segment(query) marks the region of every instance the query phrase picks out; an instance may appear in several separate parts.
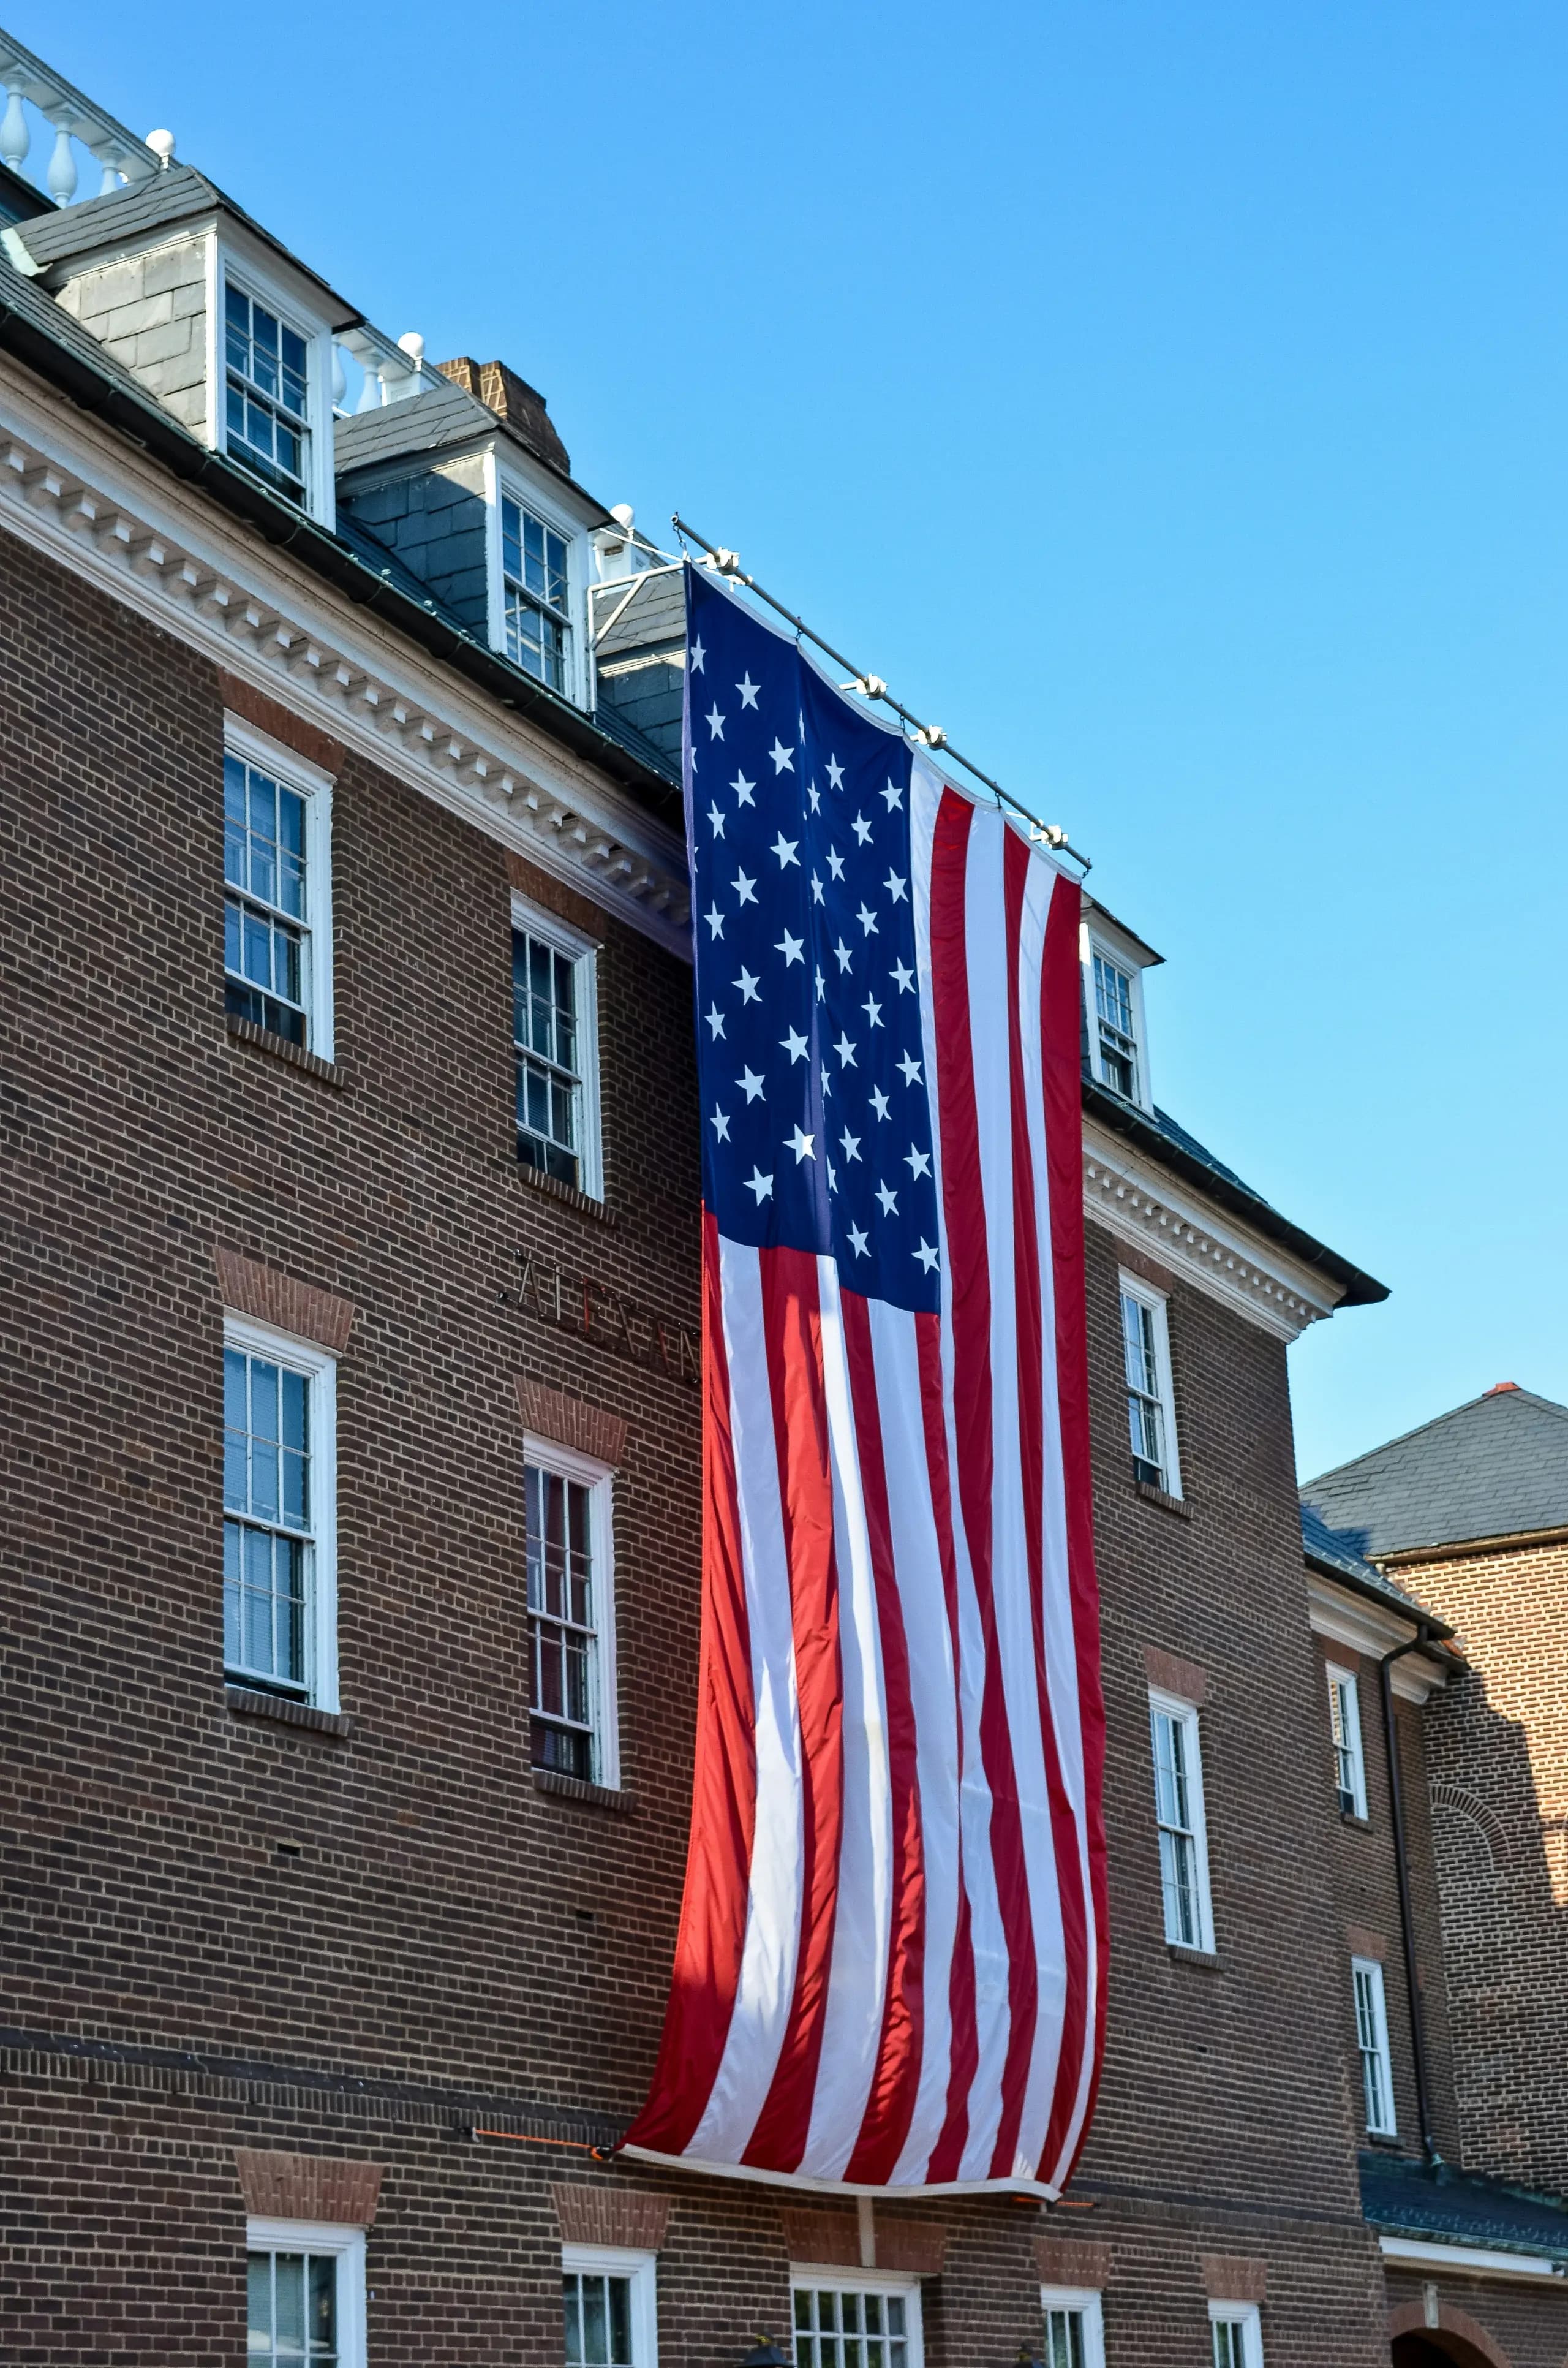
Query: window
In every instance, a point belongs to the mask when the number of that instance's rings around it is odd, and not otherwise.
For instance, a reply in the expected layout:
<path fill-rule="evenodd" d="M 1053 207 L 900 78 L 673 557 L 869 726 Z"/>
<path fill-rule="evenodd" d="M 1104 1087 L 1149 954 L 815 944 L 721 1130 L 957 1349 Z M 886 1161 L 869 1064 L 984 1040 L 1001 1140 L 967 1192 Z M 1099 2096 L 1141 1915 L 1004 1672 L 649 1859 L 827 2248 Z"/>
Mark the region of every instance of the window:
<path fill-rule="evenodd" d="M 1343 1814 L 1364 1819 L 1368 1814 L 1362 1747 L 1358 1679 L 1353 1673 L 1331 1665 L 1327 1671 L 1331 1730 L 1338 1804 Z"/>
<path fill-rule="evenodd" d="M 225 1671 L 238 1682 L 336 1709 L 335 1585 L 335 1366 L 325 1353 L 246 1319 L 226 1316 L 224 1350 L 223 1585 Z"/>
<path fill-rule="evenodd" d="M 615 1715 L 612 1577 L 611 1479 L 606 1468 L 559 1446 L 529 1439 L 525 1445 L 527 1591 L 530 1633 L 532 1759 L 535 1765 L 613 1789 L 619 1782 Z"/>
<path fill-rule="evenodd" d="M 922 2344 L 918 2285 L 902 2285 L 870 2276 L 860 2280 L 835 2274 L 820 2282 L 809 2272 L 799 2272 L 792 2279 L 793 2351 L 795 2368 L 921 2368 Z"/>
<path fill-rule="evenodd" d="M 558 691 L 568 689 L 570 664 L 570 609 L 569 545 L 565 537 L 509 495 L 501 499 L 504 636 L 506 655 L 530 674 Z"/>
<path fill-rule="evenodd" d="M 562 2253 L 562 2295 L 564 2328 L 564 2358 L 568 2368 L 656 2368 L 656 2307 L 655 2257 L 652 2254 L 594 2247 L 568 2247 Z"/>
<path fill-rule="evenodd" d="M 309 341 L 245 290 L 228 281 L 224 292 L 226 449 L 231 459 L 300 506 L 306 507 L 311 475 Z"/>
<path fill-rule="evenodd" d="M 1373 1959 L 1353 1958 L 1352 1967 L 1358 2049 L 1361 2066 L 1367 2132 L 1370 2135 L 1392 2137 L 1397 2135 L 1382 1966 Z"/>
<path fill-rule="evenodd" d="M 1091 2291 L 1043 2288 L 1041 2294 L 1044 2320 L 1044 2345 L 1041 2368 L 1104 2368 L 1103 2325 L 1099 2294 Z"/>
<path fill-rule="evenodd" d="M 595 950 L 557 920 L 515 900 L 513 939 L 513 996 L 517 1155 L 522 1163 L 596 1198 L 602 1194 L 599 1135 Z"/>
<path fill-rule="evenodd" d="M 1209 2306 L 1211 2332 L 1213 2368 L 1264 2368 L 1259 2312 L 1255 2305 L 1211 2301 Z"/>
<path fill-rule="evenodd" d="M 247 2368 L 365 2368 L 365 2237 L 360 2229 L 303 2223 L 252 2221 L 247 2231 Z"/>
<path fill-rule="evenodd" d="M 1199 1748 L 1198 1713 L 1193 1706 L 1158 1693 L 1151 1693 L 1151 1721 L 1165 1934 L 1169 1944 L 1211 1952 L 1213 1939 Z"/>
<path fill-rule="evenodd" d="M 1119 1278 L 1121 1319 L 1131 1445 L 1135 1477 L 1176 1497 L 1181 1494 L 1169 1351 L 1166 1302 L 1156 1291 L 1124 1273 Z"/>
<path fill-rule="evenodd" d="M 332 1056 L 329 897 L 330 779 L 231 720 L 226 726 L 224 767 L 224 958 L 226 1010 L 329 1061 Z"/>
<path fill-rule="evenodd" d="M 1140 1100 L 1135 1007 L 1136 991 L 1133 975 L 1096 948 L 1091 955 L 1100 1080 L 1129 1100 Z"/>

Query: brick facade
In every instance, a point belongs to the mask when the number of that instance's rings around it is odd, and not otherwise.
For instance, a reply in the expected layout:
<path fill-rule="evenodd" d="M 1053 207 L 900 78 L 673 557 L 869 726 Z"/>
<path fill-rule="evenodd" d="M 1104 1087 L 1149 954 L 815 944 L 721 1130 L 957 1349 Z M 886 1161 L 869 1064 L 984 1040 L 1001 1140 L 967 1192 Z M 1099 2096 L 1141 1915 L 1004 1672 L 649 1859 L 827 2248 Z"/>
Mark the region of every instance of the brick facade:
<path fill-rule="evenodd" d="M 665 2362 L 723 2362 L 789 2322 L 790 2259 L 864 2260 L 859 2216 L 840 2205 L 595 2157 L 639 2104 L 657 2040 L 684 1867 L 697 1660 L 700 1401 L 683 1365 L 632 1357 L 623 1327 L 556 1323 L 517 1281 L 528 1256 L 695 1336 L 699 1233 L 689 973 L 676 958 L 347 747 L 334 757 L 335 1087 L 223 1024 L 221 933 L 222 714 L 234 691 L 221 669 L 62 568 L 0 541 L 0 720 L 9 1156 L 0 1180 L 14 1281 L 4 1317 L 13 1524 L 4 1559 L 8 1930 L 26 1933 L 6 1971 L 0 2185 L 12 2234 L 7 2345 L 18 2362 L 187 2368 L 242 2358 L 246 2198 L 308 2200 L 369 2224 L 369 2359 L 379 2368 L 558 2359 L 561 2242 L 634 2242 L 655 2251 Z M 1065 2205 L 955 2197 L 873 2213 L 877 2264 L 922 2278 L 930 2368 L 992 2368 L 1037 2338 L 1042 2276 L 1102 2282 L 1109 2362 L 1202 2362 L 1218 2266 L 1260 2300 L 1271 2368 L 1373 2368 L 1389 2358 L 1385 2280 L 1358 2205 L 1346 1959 L 1353 1925 L 1395 1937 L 1377 1737 L 1368 1718 L 1369 1833 L 1340 1832 L 1329 1784 L 1321 1656 L 1309 1633 L 1282 1343 L 1180 1278 L 1168 1279 L 1184 1518 L 1135 1486 L 1127 1452 L 1115 1242 L 1089 1226 L 1088 1276 L 1097 1536 L 1103 1598 L 1113 1949 L 1107 2066 L 1094 2132 Z M 312 1719 L 224 1686 L 218 1581 L 222 1315 L 226 1302 L 337 1349 L 340 1716 Z M 621 1753 L 632 1814 L 530 1770 L 520 1429 L 535 1425 L 615 1464 Z M 508 917 L 515 887 L 563 909 L 599 943 L 604 1205 L 530 1183 L 514 1158 Z M 1217 1952 L 1200 1961 L 1164 1941 L 1146 1694 L 1175 1679 L 1200 1709 Z M 1422 1876 L 1423 1964 L 1437 1966 L 1435 1885 Z M 1549 2352 L 1510 2332 L 1514 2368 Z M 1420 1724 L 1401 1721 L 1415 1789 Z"/>

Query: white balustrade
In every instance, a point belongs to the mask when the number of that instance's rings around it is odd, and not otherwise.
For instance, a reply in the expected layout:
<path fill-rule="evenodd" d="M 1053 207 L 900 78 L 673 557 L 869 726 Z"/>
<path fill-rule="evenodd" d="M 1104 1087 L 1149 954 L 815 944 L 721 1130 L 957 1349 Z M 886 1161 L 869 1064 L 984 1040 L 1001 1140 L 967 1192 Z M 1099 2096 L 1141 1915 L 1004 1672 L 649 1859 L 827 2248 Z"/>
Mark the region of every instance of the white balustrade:
<path fill-rule="evenodd" d="M 20 175 L 33 148 L 34 126 L 28 121 L 28 109 L 35 111 L 50 148 L 41 188 L 56 206 L 69 205 L 80 195 L 104 195 L 147 179 L 171 159 L 175 142 L 169 133 L 153 134 L 150 144 L 142 141 L 5 33 L 0 33 L 0 85 L 6 100 L 0 120 L 0 163 Z M 79 150 L 98 167 L 97 187 L 83 189 Z"/>
<path fill-rule="evenodd" d="M 340 411 L 347 407 L 348 378 L 343 363 L 346 354 L 357 366 L 362 381 L 354 411 L 364 412 L 415 396 L 439 381 L 424 362 L 425 342 L 419 333 L 410 332 L 394 343 L 365 322 L 340 334 L 334 356 L 334 403 Z"/>

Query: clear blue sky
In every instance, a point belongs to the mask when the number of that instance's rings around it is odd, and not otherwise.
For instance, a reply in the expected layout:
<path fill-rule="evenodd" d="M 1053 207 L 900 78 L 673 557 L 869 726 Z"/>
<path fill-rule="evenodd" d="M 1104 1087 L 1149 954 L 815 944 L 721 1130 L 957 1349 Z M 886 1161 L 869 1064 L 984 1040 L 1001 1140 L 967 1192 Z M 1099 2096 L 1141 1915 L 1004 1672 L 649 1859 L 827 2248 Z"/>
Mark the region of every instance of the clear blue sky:
<path fill-rule="evenodd" d="M 545 391 L 581 477 L 657 534 L 675 506 L 1093 853 L 1095 888 L 1168 956 L 1149 996 L 1156 1097 L 1290 1215 L 1392 1285 L 1391 1303 L 1322 1326 L 1292 1352 L 1301 1469 L 1312 1474 L 1506 1378 L 1568 1400 L 1562 1254 L 1565 1125 L 1562 1008 L 1568 581 L 1568 11 L 1560 0 L 596 0 L 422 10 L 344 1 L 172 20 L 165 6 L 5 0 L 8 27 L 142 131 L 155 126 L 392 334 L 421 329 L 431 355 L 501 356 Z"/>

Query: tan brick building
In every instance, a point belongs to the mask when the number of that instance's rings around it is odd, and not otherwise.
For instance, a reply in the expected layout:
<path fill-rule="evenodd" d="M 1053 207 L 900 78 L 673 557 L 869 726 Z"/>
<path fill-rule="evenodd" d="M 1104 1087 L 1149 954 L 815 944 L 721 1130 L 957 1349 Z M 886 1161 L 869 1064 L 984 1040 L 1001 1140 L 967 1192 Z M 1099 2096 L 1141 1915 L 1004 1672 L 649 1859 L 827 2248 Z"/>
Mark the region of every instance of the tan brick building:
<path fill-rule="evenodd" d="M 1366 2201 L 1423 2179 L 1420 2123 L 1465 2144 L 1464 2011 L 1444 2011 L 1424 1770 L 1460 1668 L 1440 1624 L 1335 1536 L 1301 1533 L 1293 1474 L 1286 1349 L 1301 1328 L 1381 1289 L 1261 1199 L 1154 1105 L 1142 981 L 1157 956 L 1098 905 L 1085 926 L 1085 1190 L 1108 1759 L 1112 1963 L 1108 2060 L 1093 2138 L 1063 2202 L 850 2200 L 656 2171 L 614 2156 L 653 2066 L 679 1902 L 690 1776 L 699 1604 L 698 1178 L 685 864 L 677 775 L 679 575 L 576 481 L 542 399 L 516 374 L 385 337 L 221 191 L 0 37 L 0 594 L 6 1086 L 4 1372 L 6 1953 L 0 1994 L 7 2359 L 312 2368 L 736 2362 L 765 2329 L 811 2368 L 991 2368 L 1025 2351 L 1057 2367 L 1364 2368 L 1430 2355 L 1556 2368 L 1568 2350 L 1568 2295 L 1424 2278 Z M 1378 1722 L 1380 1657 L 1411 1641 L 1394 1685 L 1416 1975 L 1430 2002 L 1423 2084 L 1397 1981 L 1405 1929 Z M 22 173 L 18 122 L 51 174 L 51 204 Z"/>

